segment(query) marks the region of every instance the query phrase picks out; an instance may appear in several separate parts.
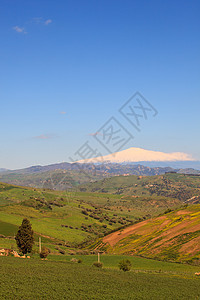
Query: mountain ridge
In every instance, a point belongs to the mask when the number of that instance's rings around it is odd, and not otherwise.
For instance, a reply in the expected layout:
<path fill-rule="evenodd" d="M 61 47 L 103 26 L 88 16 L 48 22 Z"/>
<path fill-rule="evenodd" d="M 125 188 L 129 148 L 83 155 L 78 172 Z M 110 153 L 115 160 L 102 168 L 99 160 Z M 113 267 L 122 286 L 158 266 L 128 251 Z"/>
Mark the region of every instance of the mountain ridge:
<path fill-rule="evenodd" d="M 33 166 L 29 168 L 21 169 L 20 170 L 8 171 L 0 173 L 0 181 L 10 184 L 32 187 L 41 188 L 45 188 L 61 190 L 71 188 L 77 185 L 100 180 L 105 178 L 122 175 L 125 176 L 129 175 L 146 176 L 152 176 L 165 174 L 167 172 L 174 172 L 178 173 L 200 175 L 200 171 L 193 169 L 189 168 L 185 169 L 177 169 L 169 167 L 150 167 L 139 164 L 120 164 L 114 163 L 100 164 L 94 165 L 90 163 L 86 164 L 72 163 L 74 164 L 64 163 L 45 166 Z"/>

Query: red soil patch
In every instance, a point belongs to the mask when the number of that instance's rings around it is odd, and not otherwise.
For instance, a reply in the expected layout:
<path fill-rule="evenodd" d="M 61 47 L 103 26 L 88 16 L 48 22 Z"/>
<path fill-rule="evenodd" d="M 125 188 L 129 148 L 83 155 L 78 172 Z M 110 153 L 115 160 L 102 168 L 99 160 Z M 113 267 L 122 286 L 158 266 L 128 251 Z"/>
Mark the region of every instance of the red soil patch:
<path fill-rule="evenodd" d="M 152 233 L 152 227 L 153 226 L 153 231 L 158 230 L 163 226 L 167 226 L 166 225 L 168 221 L 165 216 L 160 216 L 162 217 L 159 217 L 155 220 L 166 220 L 162 223 L 153 225 L 153 221 L 149 220 L 144 221 L 130 226 L 124 229 L 110 234 L 103 238 L 103 242 L 105 243 L 109 243 L 112 247 L 113 246 L 118 242 L 124 238 L 130 235 L 135 234 L 141 234 L 139 235 L 145 234 Z M 144 225 L 146 225 L 148 224 L 152 222 L 152 225 L 148 227 Z"/>
<path fill-rule="evenodd" d="M 179 211 L 175 214 L 179 215 L 183 215 L 190 214 L 193 212 L 186 210 L 182 210 L 180 211 Z"/>
<path fill-rule="evenodd" d="M 190 232 L 194 232 L 200 229 L 200 224 L 194 224 L 196 220 L 194 219 L 191 220 L 188 214 L 188 219 L 186 218 L 180 223 L 174 223 L 174 227 L 168 228 L 167 226 L 171 223 L 171 219 L 167 219 L 167 216 L 162 216 L 152 220 L 147 220 L 134 225 L 128 227 L 120 231 L 114 232 L 103 238 L 103 242 L 109 244 L 113 246 L 121 240 L 130 235 L 137 234 L 141 236 L 146 235 L 144 236 L 148 236 L 155 235 L 150 242 L 148 242 L 150 247 L 153 242 L 158 238 L 162 237 L 163 238 L 153 245 L 151 251 L 155 252 L 159 252 L 162 248 L 173 243 L 173 239 L 180 234 L 184 234 Z M 186 248 L 189 253 L 189 249 L 187 245 L 190 245 L 192 251 L 198 252 L 199 250 L 195 240 L 195 239 L 185 244 L 180 250 L 185 252 Z M 177 215 L 182 215 L 192 213 L 189 211 L 185 210 L 177 212 Z M 155 237 L 157 231 L 164 231 L 156 236 Z M 153 251 L 154 246 L 157 248 Z M 200 236 L 198 240 L 200 242 Z"/>
<path fill-rule="evenodd" d="M 147 224 L 147 221 L 143 221 L 143 222 L 133 225 L 130 226 L 126 228 L 121 231 L 117 231 L 108 235 L 102 239 L 104 243 L 108 243 L 112 246 L 113 246 L 119 241 L 129 235 L 134 234 L 136 229 L 138 229 Z"/>
<path fill-rule="evenodd" d="M 188 253 L 192 253 L 193 255 L 199 252 L 200 250 L 200 236 L 198 237 L 197 237 L 188 242 L 182 246 L 179 252 Z"/>

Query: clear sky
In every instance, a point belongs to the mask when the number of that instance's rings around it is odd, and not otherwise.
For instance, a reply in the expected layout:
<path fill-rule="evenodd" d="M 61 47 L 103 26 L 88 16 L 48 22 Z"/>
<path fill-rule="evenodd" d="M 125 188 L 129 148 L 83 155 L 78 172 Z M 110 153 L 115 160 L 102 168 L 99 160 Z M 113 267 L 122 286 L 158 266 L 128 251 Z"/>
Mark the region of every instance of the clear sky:
<path fill-rule="evenodd" d="M 125 0 L 70 0 L 0 0 L 0 7 L 0 125 L 1 131 L 0 168 L 17 168 L 40 164 L 44 165 L 69 160 L 69 156 L 74 157 L 76 152 L 87 140 L 103 154 L 109 154 L 91 135 L 96 132 L 113 116 L 135 137 L 121 148 L 137 147 L 166 152 L 185 152 L 200 160 L 200 141 L 199 137 L 200 113 L 200 1 L 188 0 L 163 1 Z M 140 92 L 159 113 L 154 117 L 150 116 L 142 125 L 141 131 L 137 132 L 119 112 L 120 108 L 136 91 Z"/>

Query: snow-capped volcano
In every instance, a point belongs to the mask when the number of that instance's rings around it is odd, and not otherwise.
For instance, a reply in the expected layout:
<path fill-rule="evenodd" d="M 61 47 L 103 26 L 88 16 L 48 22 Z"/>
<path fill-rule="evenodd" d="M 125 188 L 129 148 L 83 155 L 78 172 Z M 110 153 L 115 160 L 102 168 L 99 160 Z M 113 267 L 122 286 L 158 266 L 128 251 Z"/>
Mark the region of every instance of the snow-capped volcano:
<path fill-rule="evenodd" d="M 154 161 L 161 162 L 165 162 L 186 161 L 195 161 L 195 160 L 191 155 L 181 152 L 165 153 L 165 152 L 146 150 L 141 148 L 137 148 L 131 147 L 131 148 L 118 152 L 101 157 L 92 158 L 90 159 L 77 161 L 80 163 L 100 163 L 107 162 L 116 163 L 135 162 Z"/>

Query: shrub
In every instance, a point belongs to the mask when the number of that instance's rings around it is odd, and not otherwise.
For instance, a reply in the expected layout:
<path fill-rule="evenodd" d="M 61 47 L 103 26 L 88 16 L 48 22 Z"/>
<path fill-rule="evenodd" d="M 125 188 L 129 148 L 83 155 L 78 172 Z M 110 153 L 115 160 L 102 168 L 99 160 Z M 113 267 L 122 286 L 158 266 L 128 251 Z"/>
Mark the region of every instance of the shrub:
<path fill-rule="evenodd" d="M 78 263 L 78 259 L 74 258 L 73 257 L 70 261 L 74 263 Z"/>
<path fill-rule="evenodd" d="M 168 208 L 164 213 L 165 214 L 169 214 L 167 213 L 173 212 L 171 211 L 173 210 Z"/>
<path fill-rule="evenodd" d="M 99 262 L 94 262 L 93 265 L 94 266 L 98 268 L 102 268 L 103 267 L 103 263 Z"/>
<path fill-rule="evenodd" d="M 86 210 L 82 210 L 82 214 L 87 215 L 88 215 L 88 212 Z"/>
<path fill-rule="evenodd" d="M 41 259 L 42 258 L 46 258 L 48 256 L 49 252 L 49 251 L 46 247 L 42 247 L 40 254 Z"/>
<path fill-rule="evenodd" d="M 82 263 L 82 259 L 72 258 L 70 261 L 74 263 Z"/>
<path fill-rule="evenodd" d="M 123 272 L 127 271 L 130 271 L 131 267 L 131 263 L 127 258 L 125 261 L 125 259 L 119 262 L 119 269 L 125 271 Z"/>
<path fill-rule="evenodd" d="M 59 251 L 59 253 L 64 255 L 65 254 L 65 250 L 61 249 L 57 250 Z"/>

